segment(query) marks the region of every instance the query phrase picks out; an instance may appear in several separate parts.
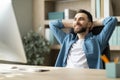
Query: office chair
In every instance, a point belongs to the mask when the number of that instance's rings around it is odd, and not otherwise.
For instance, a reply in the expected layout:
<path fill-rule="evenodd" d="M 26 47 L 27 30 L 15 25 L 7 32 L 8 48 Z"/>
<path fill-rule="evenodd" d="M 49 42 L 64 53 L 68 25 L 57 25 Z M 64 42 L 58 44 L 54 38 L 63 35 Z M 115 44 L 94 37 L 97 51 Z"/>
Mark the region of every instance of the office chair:
<path fill-rule="evenodd" d="M 107 43 L 107 47 L 105 48 L 101 54 L 102 55 L 106 55 L 110 61 L 110 50 L 109 43 Z M 95 35 L 99 34 L 103 28 L 105 26 L 97 26 L 99 27 L 95 27 L 92 29 L 92 33 Z M 103 64 L 103 69 L 105 69 L 105 64 L 102 60 Z"/>

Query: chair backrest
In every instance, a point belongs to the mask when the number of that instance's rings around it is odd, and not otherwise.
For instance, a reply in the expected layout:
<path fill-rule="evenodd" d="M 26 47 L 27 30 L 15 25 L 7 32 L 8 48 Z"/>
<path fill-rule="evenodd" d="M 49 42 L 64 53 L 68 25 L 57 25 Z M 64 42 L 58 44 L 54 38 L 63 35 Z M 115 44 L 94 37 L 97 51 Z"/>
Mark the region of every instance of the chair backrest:
<path fill-rule="evenodd" d="M 107 56 L 110 61 L 110 50 L 109 43 L 106 44 L 108 44 L 106 48 L 105 48 L 101 54 L 102 56 L 103 54 Z M 92 33 L 95 35 L 99 34 L 104 26 L 101 26 L 93 28 Z M 105 69 L 105 63 L 103 61 L 103 69 Z"/>

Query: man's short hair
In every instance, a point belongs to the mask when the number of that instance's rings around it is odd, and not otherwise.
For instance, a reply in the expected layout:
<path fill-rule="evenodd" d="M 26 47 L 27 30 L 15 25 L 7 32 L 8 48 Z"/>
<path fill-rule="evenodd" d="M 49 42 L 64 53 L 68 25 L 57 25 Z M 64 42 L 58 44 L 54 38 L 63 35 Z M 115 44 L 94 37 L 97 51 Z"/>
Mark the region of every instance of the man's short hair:
<path fill-rule="evenodd" d="M 86 10 L 82 9 L 81 9 L 76 12 L 78 13 L 83 13 L 87 15 L 90 22 L 93 22 L 93 19 L 91 13 Z"/>

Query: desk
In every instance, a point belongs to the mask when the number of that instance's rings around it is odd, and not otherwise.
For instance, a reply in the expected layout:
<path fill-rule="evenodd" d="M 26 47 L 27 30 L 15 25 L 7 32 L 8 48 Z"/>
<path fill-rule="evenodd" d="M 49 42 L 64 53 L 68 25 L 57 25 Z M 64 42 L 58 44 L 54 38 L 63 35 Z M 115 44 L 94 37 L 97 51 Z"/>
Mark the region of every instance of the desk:
<path fill-rule="evenodd" d="M 89 69 L 76 69 L 64 68 L 54 67 L 38 66 L 34 66 L 18 65 L 14 65 L 4 64 L 0 64 L 0 80 L 120 80 L 120 78 L 113 79 L 109 78 L 106 77 L 105 70 Z M 32 71 L 32 68 L 33 69 L 43 69 L 45 70 L 49 69 L 49 71 L 41 72 Z M 25 72 L 24 70 L 25 68 L 26 70 Z M 19 70 L 18 70 L 16 69 L 21 69 Z M 6 71 L 9 70 L 11 71 L 7 71 L 9 72 Z M 22 70 L 23 71 L 19 71 L 21 70 Z M 11 70 L 9 69 L 13 69 Z M 30 68 L 31 70 L 29 70 Z"/>

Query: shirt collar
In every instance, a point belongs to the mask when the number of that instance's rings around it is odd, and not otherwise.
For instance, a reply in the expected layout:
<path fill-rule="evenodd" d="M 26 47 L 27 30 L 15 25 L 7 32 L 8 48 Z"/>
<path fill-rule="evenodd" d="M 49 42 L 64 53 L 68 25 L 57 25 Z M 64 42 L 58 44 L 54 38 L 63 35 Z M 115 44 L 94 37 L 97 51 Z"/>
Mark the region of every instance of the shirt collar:
<path fill-rule="evenodd" d="M 90 38 L 88 37 L 92 36 L 92 32 L 89 32 L 85 37 L 85 39 Z M 76 34 L 75 39 L 76 42 L 78 40 L 78 36 Z"/>

